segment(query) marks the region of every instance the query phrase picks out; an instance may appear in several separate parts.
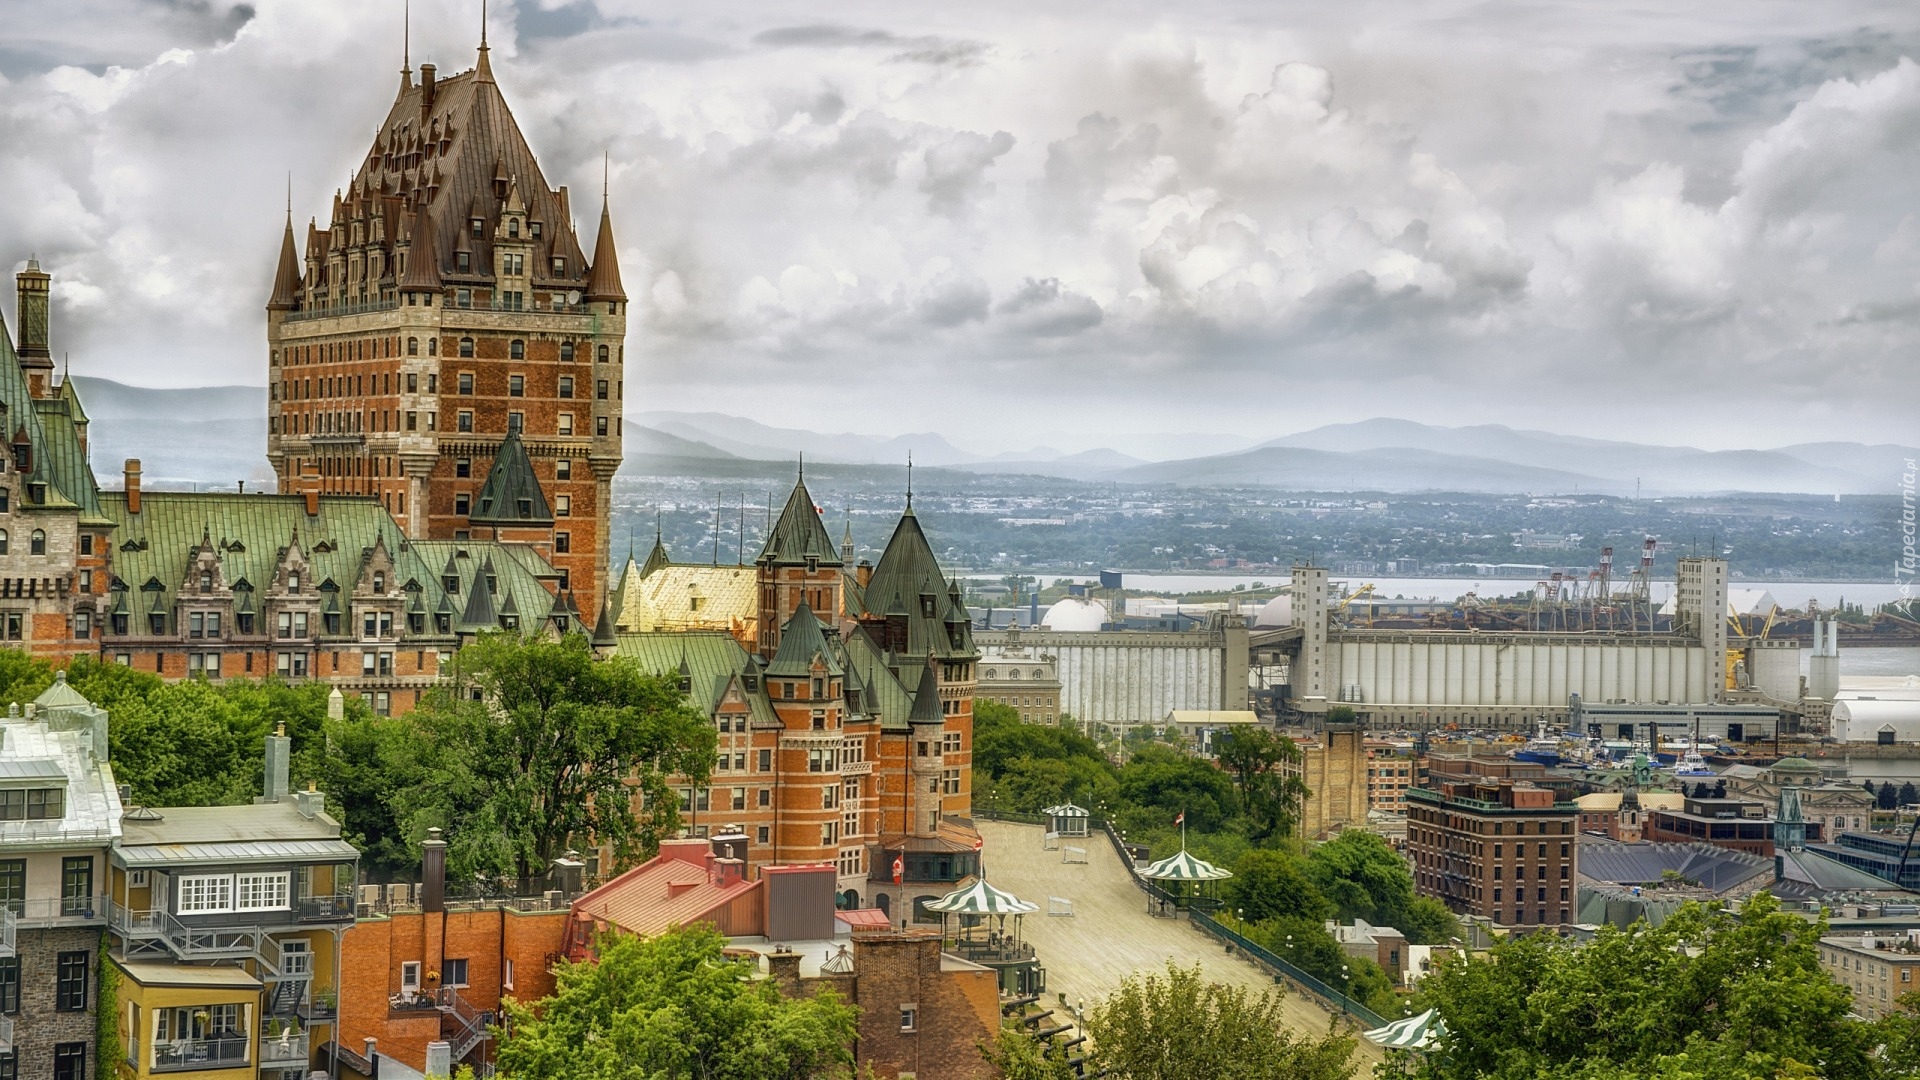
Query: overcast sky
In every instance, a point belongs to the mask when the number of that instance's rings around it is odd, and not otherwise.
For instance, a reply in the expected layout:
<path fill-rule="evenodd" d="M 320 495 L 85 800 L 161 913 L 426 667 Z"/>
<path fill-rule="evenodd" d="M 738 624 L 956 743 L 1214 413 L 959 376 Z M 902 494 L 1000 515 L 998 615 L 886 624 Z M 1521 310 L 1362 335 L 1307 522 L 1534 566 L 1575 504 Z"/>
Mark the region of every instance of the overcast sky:
<path fill-rule="evenodd" d="M 1263 438 L 1376 414 L 1733 448 L 1832 439 L 1914 442 L 1920 365 L 1920 7 L 1909 0 L 1655 2 L 1309 2 L 638 3 L 634 0 L 495 0 L 489 25 L 496 75 L 552 183 L 571 185 L 588 243 L 603 151 L 611 153 L 613 209 L 631 310 L 627 407 L 727 412 L 787 426 L 890 434 L 937 429 L 968 449 L 1127 447 L 1135 432 L 1228 432 Z M 69 0 L 10 5 L 0 45 L 0 265 L 37 253 L 56 281 L 55 344 L 80 372 L 149 385 L 264 384 L 264 313 L 290 169 L 296 221 L 323 214 L 391 102 L 401 62 L 401 0 Z M 472 66 L 479 0 L 414 0 L 411 56 L 450 73 Z"/>

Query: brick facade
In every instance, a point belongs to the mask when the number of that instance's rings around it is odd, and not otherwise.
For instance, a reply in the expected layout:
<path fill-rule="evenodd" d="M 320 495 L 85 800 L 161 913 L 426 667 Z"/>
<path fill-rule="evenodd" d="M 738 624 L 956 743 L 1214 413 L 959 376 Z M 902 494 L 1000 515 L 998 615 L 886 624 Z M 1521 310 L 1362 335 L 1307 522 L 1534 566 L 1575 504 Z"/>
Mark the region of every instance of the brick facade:
<path fill-rule="evenodd" d="M 99 960 L 102 932 L 99 926 L 21 929 L 16 932 L 16 956 L 18 961 L 20 1009 L 14 1017 L 15 1031 L 13 1052 L 19 1077 L 53 1077 L 56 1049 L 64 1045 L 84 1045 L 86 1069 L 82 1076 L 92 1075 L 97 1029 L 95 1008 L 98 1000 Z M 62 954 L 86 956 L 87 983 L 84 1010 L 60 1009 L 59 960 Z"/>
<path fill-rule="evenodd" d="M 548 188 L 493 79 L 483 45 L 477 69 L 437 81 L 427 64 L 417 85 L 409 75 L 346 192 L 335 196 L 328 226 L 310 225 L 302 258 L 289 219 L 268 314 L 269 455 L 284 492 L 310 466 L 326 492 L 376 497 L 411 538 L 502 539 L 467 516 L 506 434 L 520 433 L 556 521 L 534 541 L 590 620 L 607 594 L 612 478 L 621 460 L 626 309 L 606 207 L 590 266 L 574 233 L 568 190 Z"/>
<path fill-rule="evenodd" d="M 1483 916 L 1508 926 L 1569 925 L 1574 911 L 1578 847 L 1575 831 L 1579 809 L 1574 803 L 1557 801 L 1552 790 L 1508 780 L 1442 782 L 1438 788 L 1409 791 L 1408 851 L 1413 860 L 1416 892 L 1443 900 L 1456 913 Z"/>

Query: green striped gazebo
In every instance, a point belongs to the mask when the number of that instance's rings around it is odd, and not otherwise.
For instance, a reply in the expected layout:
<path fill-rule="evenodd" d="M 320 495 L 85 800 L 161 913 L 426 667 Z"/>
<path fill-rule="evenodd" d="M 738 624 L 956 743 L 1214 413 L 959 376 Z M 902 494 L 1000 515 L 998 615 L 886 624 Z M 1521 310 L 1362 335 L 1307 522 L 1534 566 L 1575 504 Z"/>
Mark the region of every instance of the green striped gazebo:
<path fill-rule="evenodd" d="M 983 879 L 971 885 L 924 904 L 927 910 L 950 914 L 973 915 L 1023 915 L 1038 910 L 1038 905 L 1020 899 L 1012 894 L 993 886 Z"/>
<path fill-rule="evenodd" d="M 1166 890 L 1172 894 L 1178 907 L 1194 907 L 1196 901 L 1202 901 L 1201 907 L 1216 906 L 1211 882 L 1231 878 L 1232 872 L 1194 856 L 1183 847 L 1178 853 L 1150 864 L 1140 871 L 1140 876 L 1151 881 L 1166 883 Z"/>
<path fill-rule="evenodd" d="M 1424 1012 L 1363 1033 L 1367 1040 L 1388 1049 L 1425 1050 L 1432 1048 L 1446 1033 L 1446 1027 L 1434 1008 Z"/>

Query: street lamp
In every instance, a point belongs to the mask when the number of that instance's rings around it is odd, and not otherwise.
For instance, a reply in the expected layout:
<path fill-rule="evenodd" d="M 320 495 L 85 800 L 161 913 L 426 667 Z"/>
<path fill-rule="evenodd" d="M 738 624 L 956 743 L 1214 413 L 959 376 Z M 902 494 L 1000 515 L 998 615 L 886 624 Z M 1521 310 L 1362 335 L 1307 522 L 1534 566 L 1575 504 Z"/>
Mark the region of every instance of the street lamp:
<path fill-rule="evenodd" d="M 1348 965 L 1343 964 L 1341 970 L 1343 979 L 1342 1008 L 1343 1017 L 1348 1011 L 1348 1002 L 1350 998 L 1350 970 Z"/>

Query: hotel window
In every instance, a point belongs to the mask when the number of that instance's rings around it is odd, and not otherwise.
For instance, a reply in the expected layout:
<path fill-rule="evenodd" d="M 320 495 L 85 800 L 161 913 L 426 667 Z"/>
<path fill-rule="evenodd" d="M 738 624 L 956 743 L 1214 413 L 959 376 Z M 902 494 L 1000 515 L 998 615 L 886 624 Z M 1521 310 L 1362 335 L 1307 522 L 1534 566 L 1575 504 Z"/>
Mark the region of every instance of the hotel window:
<path fill-rule="evenodd" d="M 556 553 L 563 554 L 570 552 L 570 533 L 566 532 L 558 532 L 554 534 L 554 549 Z"/>
<path fill-rule="evenodd" d="M 91 951 L 59 952 L 57 959 L 56 1010 L 64 1012 L 85 1012 L 88 1006 L 88 994 L 89 974 L 94 955 Z"/>
<path fill-rule="evenodd" d="M 524 412 L 510 411 L 507 416 L 508 422 L 507 428 L 509 433 L 518 434 L 524 432 Z"/>
<path fill-rule="evenodd" d="M 602 379 L 596 381 L 596 397 L 600 400 L 608 400 L 608 389 L 609 385 L 608 380 Z"/>
<path fill-rule="evenodd" d="M 570 515 L 570 495 L 561 494 L 555 497 L 555 510 L 556 516 L 565 517 Z"/>
<path fill-rule="evenodd" d="M 574 383 L 572 376 L 562 376 L 558 378 L 557 389 L 557 397 L 564 399 L 572 399 Z"/>
<path fill-rule="evenodd" d="M 603 437 L 609 435 L 609 418 L 605 416 L 596 417 L 596 434 Z"/>
<path fill-rule="evenodd" d="M 456 252 L 456 271 L 461 272 L 469 272 L 471 269 L 471 256 L 469 252 Z"/>
<path fill-rule="evenodd" d="M 562 362 L 570 362 L 574 360 L 575 356 L 575 344 L 571 341 L 564 341 L 560 344 L 559 351 L 559 357 Z"/>
<path fill-rule="evenodd" d="M 509 355 L 511 360 L 521 360 L 525 358 L 525 342 L 521 339 L 513 339 L 510 343 Z"/>
<path fill-rule="evenodd" d="M 604 344 L 597 346 L 596 361 L 600 363 L 608 362 L 610 354 L 609 347 Z"/>
<path fill-rule="evenodd" d="M 458 413 L 457 424 L 457 431 L 464 433 L 471 433 L 473 430 L 473 412 L 463 410 Z"/>
<path fill-rule="evenodd" d="M 469 478 L 471 475 L 471 459 L 465 458 L 458 458 L 455 463 L 455 476 L 458 478 Z"/>
<path fill-rule="evenodd" d="M 280 910 L 289 908 L 289 875 L 285 873 L 238 874 L 236 893 L 236 910 Z"/>
<path fill-rule="evenodd" d="M 35 529 L 30 536 L 30 555 L 46 555 L 46 535 L 43 530 Z"/>
<path fill-rule="evenodd" d="M 470 337 L 462 337 L 458 342 L 459 357 L 470 358 L 475 355 L 475 346 L 474 339 Z M 465 393 L 471 393 L 469 381 L 469 388 L 461 392 Z"/>
<path fill-rule="evenodd" d="M 19 960 L 17 956 L 0 958 L 0 1012 L 9 1015 L 17 1015 L 20 1010 L 20 983 Z"/>
<path fill-rule="evenodd" d="M 472 372 L 460 372 L 457 377 L 457 393 L 461 395 L 473 395 L 475 388 L 475 378 Z"/>
<path fill-rule="evenodd" d="M 572 413 L 560 413 L 557 418 L 558 434 L 564 436 L 571 436 L 574 432 L 574 418 Z"/>
<path fill-rule="evenodd" d="M 456 493 L 454 504 L 456 514 L 464 516 L 470 514 L 470 495 L 467 493 Z"/>
<path fill-rule="evenodd" d="M 571 480 L 571 460 L 562 458 L 556 461 L 555 470 L 555 476 L 557 480 Z"/>

